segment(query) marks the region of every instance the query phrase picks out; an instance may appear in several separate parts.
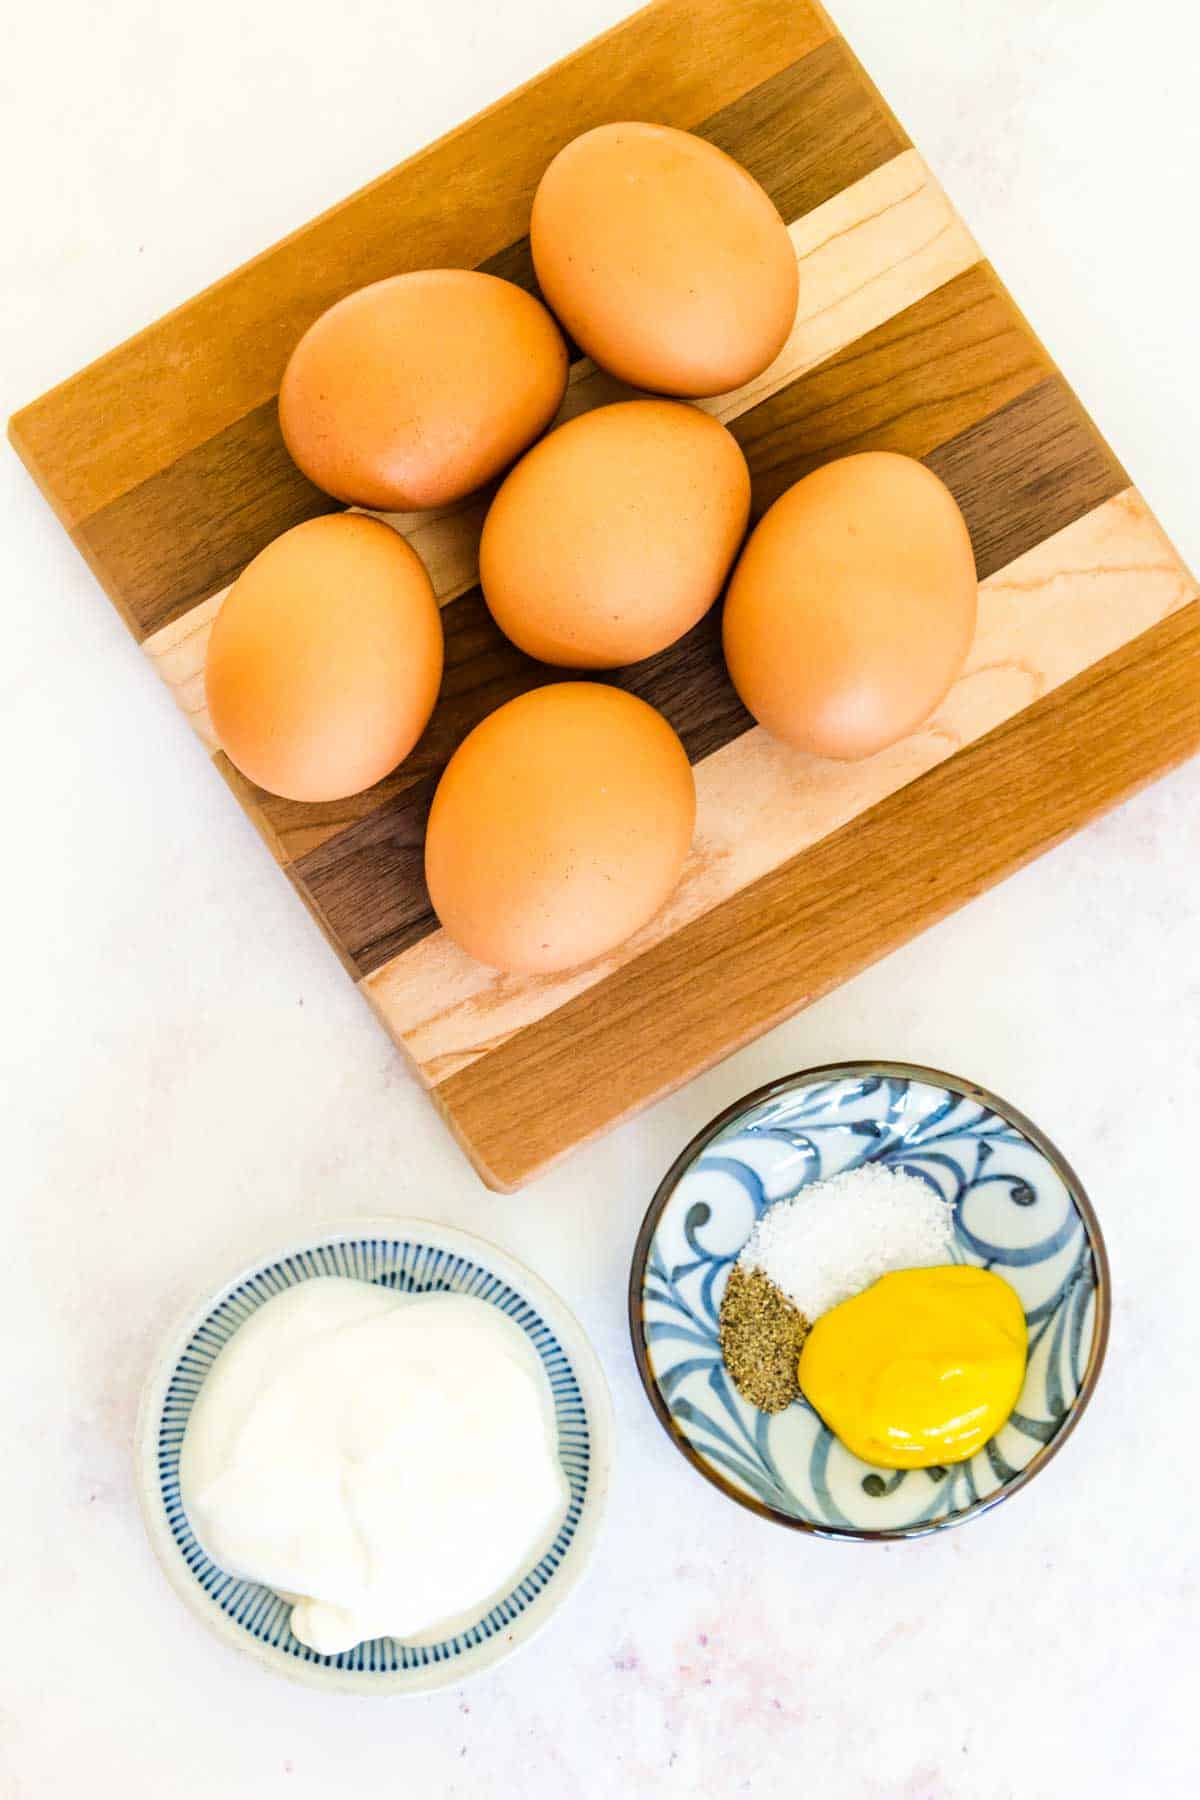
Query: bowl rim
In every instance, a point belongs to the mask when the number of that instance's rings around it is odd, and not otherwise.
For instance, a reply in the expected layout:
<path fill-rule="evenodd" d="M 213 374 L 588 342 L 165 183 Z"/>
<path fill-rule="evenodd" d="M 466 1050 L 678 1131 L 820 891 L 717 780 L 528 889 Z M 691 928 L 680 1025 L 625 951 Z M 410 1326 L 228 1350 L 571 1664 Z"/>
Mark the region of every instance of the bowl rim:
<path fill-rule="evenodd" d="M 632 1254 L 628 1292 L 628 1320 L 633 1353 L 642 1387 L 657 1419 L 676 1449 L 706 1481 L 743 1508 L 770 1522 L 815 1537 L 846 1542 L 884 1542 L 914 1539 L 955 1527 L 991 1510 L 1021 1490 L 1051 1461 L 1072 1434 L 1091 1400 L 1105 1359 L 1111 1319 L 1111 1274 L 1106 1246 L 1094 1206 L 1073 1167 L 1044 1132 L 1014 1106 L 976 1082 L 918 1063 L 853 1059 L 803 1069 L 775 1079 L 733 1101 L 694 1135 L 662 1177 L 643 1218 Z M 738 1118 L 782 1093 L 828 1081 L 864 1076 L 894 1077 L 918 1081 L 979 1102 L 1019 1130 L 1047 1160 L 1065 1184 L 1083 1224 L 1096 1271 L 1096 1313 L 1087 1365 L 1078 1391 L 1057 1432 L 1014 1477 L 993 1492 L 951 1516 L 910 1526 L 865 1528 L 824 1525 L 786 1515 L 738 1488 L 702 1458 L 673 1419 L 650 1367 L 644 1332 L 643 1298 L 646 1260 L 661 1214 L 684 1174 L 706 1146 Z"/>
<path fill-rule="evenodd" d="M 273 1674 L 319 1691 L 364 1697 L 413 1698 L 464 1682 L 513 1654 L 538 1635 L 582 1579 L 594 1556 L 610 1489 L 614 1439 L 611 1395 L 602 1365 L 583 1328 L 570 1309 L 540 1276 L 502 1247 L 474 1233 L 437 1221 L 409 1215 L 364 1215 L 321 1224 L 281 1244 L 276 1241 L 244 1261 L 231 1276 L 180 1312 L 158 1343 L 142 1386 L 133 1442 L 135 1485 L 143 1523 L 155 1556 L 170 1586 L 191 1613 L 226 1645 Z M 265 1266 L 340 1242 L 371 1238 L 437 1247 L 475 1261 L 519 1291 L 557 1337 L 578 1384 L 589 1427 L 588 1474 L 583 1506 L 566 1555 L 537 1597 L 506 1629 L 455 1656 L 413 1669 L 375 1672 L 343 1669 L 302 1661 L 253 1637 L 204 1591 L 182 1555 L 167 1519 L 158 1467 L 159 1426 L 168 1387 L 180 1357 L 198 1327 L 225 1298 Z"/>

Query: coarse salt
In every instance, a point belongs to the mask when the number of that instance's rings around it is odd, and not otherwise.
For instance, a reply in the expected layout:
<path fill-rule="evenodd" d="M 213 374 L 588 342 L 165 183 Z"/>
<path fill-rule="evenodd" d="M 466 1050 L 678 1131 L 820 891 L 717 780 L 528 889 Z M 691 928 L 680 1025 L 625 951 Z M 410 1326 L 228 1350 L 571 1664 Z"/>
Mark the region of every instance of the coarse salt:
<path fill-rule="evenodd" d="M 825 1311 L 864 1289 L 883 1275 L 898 1270 L 941 1265 L 953 1261 L 954 1209 L 926 1181 L 899 1168 L 868 1162 L 806 1187 L 791 1198 L 773 1203 L 761 1216 L 737 1260 L 745 1268 L 760 1268 L 812 1323 Z"/>

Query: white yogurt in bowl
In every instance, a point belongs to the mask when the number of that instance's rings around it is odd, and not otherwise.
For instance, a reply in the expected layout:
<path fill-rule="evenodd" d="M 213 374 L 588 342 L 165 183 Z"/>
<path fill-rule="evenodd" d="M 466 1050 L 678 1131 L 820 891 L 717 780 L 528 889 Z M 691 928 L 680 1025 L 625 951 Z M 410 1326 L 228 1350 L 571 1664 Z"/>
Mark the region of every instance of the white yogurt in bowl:
<path fill-rule="evenodd" d="M 262 1305 L 220 1352 L 190 1414 L 180 1458 L 180 1495 L 197 1539 L 217 1566 L 293 1599 L 291 1632 L 298 1641 L 325 1655 L 337 1655 L 368 1639 L 449 1632 L 511 1583 L 554 1536 L 567 1510 L 570 1492 L 558 1458 L 551 1390 L 539 1358 L 522 1329 L 498 1308 L 465 1293 L 405 1294 L 352 1277 L 321 1276 L 288 1289 Z"/>
<path fill-rule="evenodd" d="M 171 1583 L 193 1612 L 226 1641 L 277 1672 L 331 1692 L 414 1694 L 459 1681 L 502 1658 L 536 1632 L 578 1581 L 593 1548 L 607 1490 L 612 1428 L 607 1385 L 590 1345 L 567 1309 L 530 1271 L 484 1240 L 425 1220 L 354 1221 L 258 1260 L 187 1317 L 164 1347 L 144 1390 L 136 1447 L 139 1495 L 151 1542 Z"/>

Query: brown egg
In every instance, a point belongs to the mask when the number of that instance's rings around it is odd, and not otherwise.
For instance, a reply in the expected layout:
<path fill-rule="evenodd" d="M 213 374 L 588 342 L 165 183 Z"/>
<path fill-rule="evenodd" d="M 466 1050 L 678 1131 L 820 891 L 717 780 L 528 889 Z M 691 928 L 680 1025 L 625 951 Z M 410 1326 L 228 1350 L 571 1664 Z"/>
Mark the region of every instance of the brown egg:
<path fill-rule="evenodd" d="M 689 630 L 717 599 L 745 530 L 750 504 L 750 478 L 741 448 L 723 425 L 693 407 L 667 400 L 637 400 L 595 409 L 559 426 L 523 458 L 506 478 L 487 515 L 480 548 L 480 578 L 487 604 L 500 627 L 519 647 L 540 660 L 570 668 L 607 668 L 636 662 L 665 648 Z"/>
<path fill-rule="evenodd" d="M 474 958 L 503 970 L 537 974 L 569 969 L 613 950 L 658 912 L 677 882 L 691 843 L 695 813 L 695 786 L 686 753 L 673 729 L 652 707 L 619 689 L 593 683 L 563 683 L 526 693 L 498 709 L 472 731 L 449 762 L 434 797 L 426 840 L 426 876 L 434 909 L 450 937 Z"/>
<path fill-rule="evenodd" d="M 678 396 L 714 395 L 739 386 L 761 372 L 779 353 L 791 329 L 797 305 L 797 263 L 788 232 L 769 196 L 745 169 L 711 144 L 687 132 L 649 123 L 616 123 L 589 130 L 558 153 L 542 177 L 533 202 L 530 238 L 541 291 L 567 330 L 600 366 L 635 386 Z"/>
<path fill-rule="evenodd" d="M 316 320 L 300 340 L 286 368 L 278 401 L 283 438 L 294 460 L 316 485 L 346 502 L 380 510 L 407 511 L 446 505 L 473 491 L 506 468 L 551 421 L 565 392 L 568 362 L 562 334 L 541 302 L 509 282 L 472 270 L 417 271 L 378 282 L 342 299 Z"/>
<path fill-rule="evenodd" d="M 976 625 L 977 579 L 969 531 L 955 499 L 939 478 L 914 459 L 888 453 L 867 453 L 828 463 L 803 479 L 778 498 L 752 533 L 730 583 L 724 614 L 724 647 L 730 675 L 746 707 L 770 733 L 799 748 L 839 760 L 869 756 L 912 731 L 937 707 L 963 666 Z"/>
<path fill-rule="evenodd" d="M 302 523 L 268 545 L 244 570 L 223 604 L 211 633 L 206 670 L 207 705 L 217 737 L 232 762 L 255 784 L 283 797 L 310 802 L 340 799 L 373 785 L 404 759 L 423 730 L 438 695 L 443 657 L 441 620 L 427 573 L 413 549 L 391 527 L 361 515 L 337 514 Z"/>

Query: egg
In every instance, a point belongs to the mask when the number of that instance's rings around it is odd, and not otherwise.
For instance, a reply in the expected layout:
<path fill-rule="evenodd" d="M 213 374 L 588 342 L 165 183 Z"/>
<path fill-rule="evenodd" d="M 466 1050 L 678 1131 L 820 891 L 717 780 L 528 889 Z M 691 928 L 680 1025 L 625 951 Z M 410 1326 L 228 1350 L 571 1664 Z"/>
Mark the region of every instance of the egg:
<path fill-rule="evenodd" d="M 721 393 L 751 380 L 776 357 L 788 336 L 797 310 L 797 261 L 787 230 L 769 196 L 745 169 L 709 142 L 686 132 L 652 123 L 627 122 L 600 126 L 571 141 L 549 164 L 535 194 L 529 233 L 541 292 L 569 333 L 601 367 L 630 384 L 664 394 L 694 397 Z"/>
<path fill-rule="evenodd" d="M 820 1417 L 851 1452 L 867 1462 L 884 1468 L 922 1468 L 968 1460 L 997 1433 L 1017 1404 L 1026 1366 L 1027 1332 L 1024 1310 L 1015 1289 L 993 1272 L 964 1264 L 892 1272 L 822 1315 L 813 1326 L 800 1353 L 798 1371 L 801 1390 Z"/>
<path fill-rule="evenodd" d="M 668 722 L 645 702 L 610 685 L 566 682 L 528 692 L 502 706 L 473 730 L 453 755 L 436 790 L 428 824 L 424 867 L 433 908 L 449 936 L 473 958 L 505 971 L 539 975 L 569 969 L 613 950 L 653 917 L 672 893 L 688 853 L 695 819 L 695 786 L 685 750 Z"/>
<path fill-rule="evenodd" d="M 752 532 L 730 581 L 723 619 L 723 643 L 730 676 L 747 710 L 773 735 L 798 748 L 829 758 L 850 760 L 869 756 L 911 732 L 934 711 L 962 669 L 976 627 L 977 579 L 969 531 L 953 495 L 935 474 L 913 459 L 890 453 L 866 453 L 837 460 L 814 471 L 782 494 Z"/>
<path fill-rule="evenodd" d="M 748 523 L 751 481 L 741 448 L 723 425 L 695 408 L 677 402 L 645 399 L 601 407 L 562 424 L 525 455 L 504 481 L 486 517 L 480 549 L 480 580 L 488 606 L 501 630 L 532 657 L 565 667 L 601 669 L 636 662 L 665 648 L 691 628 L 717 599 Z"/>
<path fill-rule="evenodd" d="M 423 730 L 437 698 L 444 658 L 441 621 L 430 580 L 418 556 L 398 533 L 377 520 L 354 514 L 335 514 L 303 523 L 274 540 L 248 565 L 227 596 L 212 630 L 205 666 L 208 711 L 221 747 L 239 770 L 258 786 L 289 799 L 312 802 L 344 798 L 376 783 L 405 757 Z"/>
<path fill-rule="evenodd" d="M 278 399 L 283 440 L 296 463 L 316 485 L 345 502 L 379 510 L 411 511 L 451 504 L 497 476 L 549 425 L 564 395 L 569 361 L 562 334 L 541 301 L 506 281 L 478 271 L 447 269 L 413 272 L 383 280 L 347 296 L 321 315 L 302 337 L 288 362 Z"/>

